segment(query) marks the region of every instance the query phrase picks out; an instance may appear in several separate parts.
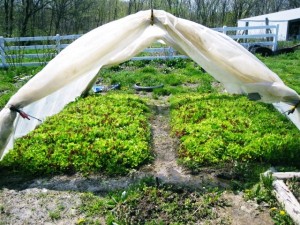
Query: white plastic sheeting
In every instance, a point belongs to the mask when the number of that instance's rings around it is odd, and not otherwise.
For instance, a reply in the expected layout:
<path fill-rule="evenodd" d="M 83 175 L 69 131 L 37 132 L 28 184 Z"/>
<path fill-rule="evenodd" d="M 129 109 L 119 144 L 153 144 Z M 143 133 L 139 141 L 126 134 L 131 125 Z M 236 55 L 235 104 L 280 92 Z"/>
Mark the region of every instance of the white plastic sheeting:
<path fill-rule="evenodd" d="M 19 90 L 9 101 L 6 106 L 0 113 L 0 156 L 12 147 L 13 139 L 24 135 L 35 128 L 38 123 L 33 120 L 16 119 L 17 113 L 11 110 L 11 106 L 21 109 L 30 115 L 43 119 L 58 112 L 68 103 L 72 101 L 88 88 L 94 80 L 97 73 L 103 66 L 109 66 L 123 62 L 131 58 L 155 41 L 161 40 L 181 52 L 186 54 L 205 69 L 209 73 L 224 85 L 228 92 L 241 94 L 254 93 L 260 97 L 262 102 L 271 103 L 278 103 L 283 102 L 289 105 L 295 105 L 299 102 L 300 98 L 296 92 L 285 85 L 280 78 L 255 57 L 240 45 L 227 36 L 196 23 L 178 18 L 161 10 L 154 10 L 152 19 L 150 10 L 140 12 L 102 26 L 91 31 L 75 41 L 62 51 L 41 71 Z M 300 124 L 299 117 L 295 123 Z M 299 115 L 298 108 L 294 113 Z"/>

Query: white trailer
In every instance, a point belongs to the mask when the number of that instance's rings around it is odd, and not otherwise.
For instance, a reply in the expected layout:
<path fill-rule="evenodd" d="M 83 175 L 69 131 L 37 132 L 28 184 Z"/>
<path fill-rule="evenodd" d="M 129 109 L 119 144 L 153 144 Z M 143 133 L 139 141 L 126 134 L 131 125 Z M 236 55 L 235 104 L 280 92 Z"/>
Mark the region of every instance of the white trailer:
<path fill-rule="evenodd" d="M 238 20 L 238 27 L 252 26 L 273 25 L 279 25 L 278 36 L 278 40 L 280 41 L 293 40 L 300 40 L 300 8 L 294 8 L 296 9 L 287 10 L 274 13 L 266 14 L 253 17 L 246 18 Z M 274 31 L 268 30 L 249 30 L 249 34 L 260 34 L 273 32 Z"/>

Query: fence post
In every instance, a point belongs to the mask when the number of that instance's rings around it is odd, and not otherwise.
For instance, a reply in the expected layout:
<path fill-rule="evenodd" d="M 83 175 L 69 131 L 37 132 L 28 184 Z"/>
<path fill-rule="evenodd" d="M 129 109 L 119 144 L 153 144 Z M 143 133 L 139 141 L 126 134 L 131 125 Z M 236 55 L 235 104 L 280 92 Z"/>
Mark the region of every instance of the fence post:
<path fill-rule="evenodd" d="M 271 34 L 272 32 L 270 28 L 268 28 L 269 24 L 269 20 L 266 16 L 265 21 L 265 23 L 267 27 L 266 30 L 266 34 Z M 266 37 L 267 41 L 274 41 L 274 39 L 270 39 L 273 37 L 267 37 L 267 39 Z"/>
<path fill-rule="evenodd" d="M 171 47 L 169 47 L 168 52 L 168 57 L 169 59 L 173 59 L 174 53 L 174 49 Z"/>
<path fill-rule="evenodd" d="M 277 24 L 275 30 L 276 28 L 275 34 L 276 34 L 274 38 L 273 39 L 273 45 L 272 50 L 274 51 L 278 50 L 277 49 L 278 42 L 277 44 L 278 40 L 279 26 L 279 24 Z"/>
<path fill-rule="evenodd" d="M 246 29 L 244 34 L 247 36 L 248 36 L 248 29 Z M 247 21 L 245 25 L 247 26 L 245 27 L 249 27 L 249 21 Z M 248 41 L 248 39 L 246 38 L 244 38 L 244 43 L 247 43 Z"/>
<path fill-rule="evenodd" d="M 223 26 L 223 34 L 227 35 L 227 28 L 226 30 L 227 26 Z"/>
<path fill-rule="evenodd" d="M 60 39 L 60 35 L 58 34 L 57 33 L 55 38 L 56 42 L 56 47 L 57 55 L 60 51 L 61 47 Z"/>
<path fill-rule="evenodd" d="M 7 61 L 6 63 L 5 48 L 5 41 L 3 36 L 0 36 L 0 57 L 2 64 L 1 66 L 0 64 L 0 68 L 1 67 L 7 68 L 8 66 Z"/>

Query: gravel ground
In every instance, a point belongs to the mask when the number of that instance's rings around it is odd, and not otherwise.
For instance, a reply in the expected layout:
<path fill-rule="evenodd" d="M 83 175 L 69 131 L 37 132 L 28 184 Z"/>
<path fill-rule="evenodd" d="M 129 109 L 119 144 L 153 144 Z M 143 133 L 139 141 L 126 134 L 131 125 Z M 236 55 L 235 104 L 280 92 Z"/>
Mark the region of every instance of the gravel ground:
<path fill-rule="evenodd" d="M 1 204 L 0 224 L 10 224 L 14 225 L 33 224 L 76 224 L 83 215 L 81 215 L 78 209 L 81 203 L 80 197 L 81 193 L 66 191 L 60 191 L 50 190 L 43 188 L 42 189 L 36 188 L 30 188 L 20 191 L 17 190 L 3 189 L 0 194 Z"/>

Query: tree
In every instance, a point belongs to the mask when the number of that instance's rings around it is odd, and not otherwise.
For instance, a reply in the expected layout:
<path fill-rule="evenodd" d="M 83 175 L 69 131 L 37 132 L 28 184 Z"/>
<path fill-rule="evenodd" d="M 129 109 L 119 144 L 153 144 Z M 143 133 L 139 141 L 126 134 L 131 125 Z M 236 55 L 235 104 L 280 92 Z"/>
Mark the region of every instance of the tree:
<path fill-rule="evenodd" d="M 300 7 L 300 0 L 0 0 L 0 32 L 6 36 L 50 35 L 60 34 L 83 33 L 103 24 L 136 12 L 152 8 L 164 10 L 171 13 L 176 16 L 194 21 L 210 27 L 222 26 L 223 25 L 232 26 L 236 25 L 238 19 L 294 8 Z"/>
<path fill-rule="evenodd" d="M 22 0 L 21 2 L 20 13 L 21 17 L 20 18 L 20 36 L 27 36 L 28 34 L 28 28 L 29 22 L 35 23 L 34 22 L 36 21 L 30 21 L 34 16 L 37 12 L 44 8 L 48 3 L 48 1 L 42 0 Z M 31 31 L 31 35 L 34 35 L 34 26 L 33 24 Z"/>
<path fill-rule="evenodd" d="M 145 0 L 129 0 L 128 5 L 128 15 L 139 11 L 143 9 L 143 7 L 146 2 Z"/>
<path fill-rule="evenodd" d="M 300 1 L 298 0 L 290 0 L 289 3 L 289 8 L 296 8 L 300 7 Z"/>
<path fill-rule="evenodd" d="M 4 22 L 5 23 L 4 28 L 4 32 L 6 36 L 11 37 L 13 32 L 13 28 L 14 12 L 14 0 L 4 0 L 4 13 L 5 17 Z"/>

